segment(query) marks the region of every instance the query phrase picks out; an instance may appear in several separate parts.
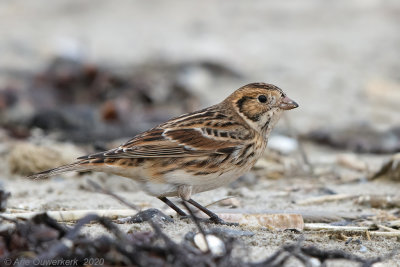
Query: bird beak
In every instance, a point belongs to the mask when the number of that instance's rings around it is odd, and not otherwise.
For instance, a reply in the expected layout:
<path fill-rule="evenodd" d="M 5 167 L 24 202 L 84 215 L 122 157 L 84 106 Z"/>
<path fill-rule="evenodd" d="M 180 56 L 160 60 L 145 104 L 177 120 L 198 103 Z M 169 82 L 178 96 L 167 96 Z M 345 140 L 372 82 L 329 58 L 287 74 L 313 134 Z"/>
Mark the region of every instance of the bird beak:
<path fill-rule="evenodd" d="M 296 108 L 299 106 L 296 102 L 286 96 L 283 99 L 282 97 L 281 103 L 279 105 L 280 108 L 284 110 L 288 110 Z"/>

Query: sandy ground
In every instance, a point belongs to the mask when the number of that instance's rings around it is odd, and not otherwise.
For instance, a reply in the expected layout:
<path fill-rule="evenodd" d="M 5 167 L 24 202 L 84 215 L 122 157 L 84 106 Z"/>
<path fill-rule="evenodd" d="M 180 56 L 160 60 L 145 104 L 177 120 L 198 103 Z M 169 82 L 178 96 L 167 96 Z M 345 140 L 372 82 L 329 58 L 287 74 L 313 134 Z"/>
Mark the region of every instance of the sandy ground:
<path fill-rule="evenodd" d="M 373 223 L 385 224 L 394 219 L 397 209 L 376 209 L 356 203 L 357 198 L 316 204 L 302 205 L 297 203 L 305 200 L 330 193 L 356 195 L 360 194 L 367 195 L 375 194 L 394 195 L 398 194 L 398 185 L 391 182 L 364 180 L 366 172 L 359 172 L 338 166 L 337 159 L 347 153 L 307 144 L 305 149 L 315 169 L 333 169 L 336 177 L 330 171 L 314 176 L 303 174 L 286 175 L 277 179 L 268 179 L 269 172 L 258 165 L 250 174 L 230 186 L 196 195 L 195 199 L 205 205 L 232 195 L 240 201 L 240 212 L 299 212 L 307 215 L 311 213 L 317 218 L 313 222 L 322 222 L 325 216 L 332 222 L 354 221 L 348 225 L 367 226 Z M 79 175 L 71 174 L 56 177 L 43 181 L 31 181 L 26 178 L 2 172 L 3 186 L 13 194 L 7 207 L 24 211 L 43 211 L 101 209 L 127 209 L 124 205 L 111 197 L 95 192 L 87 182 L 87 178 L 93 180 L 132 203 L 142 208 L 157 208 L 169 214 L 174 214 L 161 201 L 140 191 L 134 182 L 120 177 L 112 177 L 99 173 Z M 239 227 L 219 226 L 210 224 L 205 228 L 231 228 L 237 230 L 251 231 L 254 235 L 236 237 L 237 241 L 235 255 L 253 261 L 261 260 L 270 255 L 281 246 L 295 241 L 304 236 L 305 244 L 310 244 L 326 249 L 339 249 L 365 257 L 374 257 L 386 255 L 398 246 L 398 239 L 386 237 L 373 237 L 369 241 L 363 234 L 348 234 L 347 238 L 329 232 L 305 231 L 301 233 L 279 232 L 243 225 Z M 179 219 L 174 215 L 174 222 L 163 225 L 164 231 L 177 242 L 181 242 L 188 231 L 197 232 L 195 225 L 191 222 Z M 364 156 L 357 159 L 370 165 L 373 170 L 383 162 L 386 157 Z M 119 225 L 124 231 L 134 231 L 151 230 L 147 223 L 140 224 L 125 224 Z M 98 225 L 88 225 L 83 231 L 92 235 L 104 234 L 104 230 Z M 400 256 L 396 256 L 381 266 L 397 266 Z M 290 158 L 296 162 L 299 158 L 295 152 L 290 156 L 285 156 L 286 160 Z M 216 206 L 211 207 L 217 212 L 228 208 Z M 349 237 L 358 240 L 345 244 Z M 342 266 L 340 262 L 336 262 L 334 266 Z M 328 157 L 320 157 L 328 152 Z M 269 152 L 262 161 L 268 159 Z"/>
<path fill-rule="evenodd" d="M 324 3 L 316 0 L 291 2 L 275 1 L 256 1 L 250 5 L 244 1 L 231 1 L 216 3 L 209 1 L 166 2 L 160 1 L 143 2 L 133 1 L 116 4 L 110 1 L 97 1 L 95 9 L 90 1 L 58 1 L 50 5 L 47 1 L 26 2 L 22 1 L 1 2 L 0 16 L 5 23 L 0 23 L 0 49 L 2 56 L 0 68 L 0 85 L 12 81 L 18 83 L 13 73 L 37 72 L 55 55 L 75 57 L 117 68 L 152 61 L 182 62 L 203 59 L 221 62 L 243 74 L 242 78 L 235 80 L 215 80 L 208 73 L 191 79 L 204 106 L 220 101 L 235 88 L 252 81 L 267 81 L 280 85 L 301 107 L 288 116 L 295 132 L 303 133 L 317 127 L 335 128 L 363 121 L 382 129 L 398 124 L 400 93 L 400 36 L 399 32 L 400 6 L 398 1 L 339 1 Z M 399 183 L 366 180 L 367 174 L 376 170 L 392 155 L 356 155 L 357 160 L 367 163 L 370 170 L 356 171 L 337 165 L 338 156 L 349 153 L 305 143 L 305 150 L 316 170 L 316 175 L 295 172 L 302 165 L 298 151 L 282 158 L 296 165 L 284 168 L 285 175 L 272 176 L 269 167 L 256 169 L 244 179 L 228 187 L 196 195 L 195 199 L 205 204 L 233 195 L 240 201 L 242 210 L 314 211 L 319 214 L 339 214 L 338 221 L 348 214 L 356 217 L 355 225 L 367 225 L 373 222 L 383 224 L 396 219 L 397 209 L 375 209 L 347 200 L 311 205 L 298 205 L 299 201 L 334 192 L 338 194 L 361 194 L 398 195 Z M 27 211 L 94 209 L 121 209 L 125 206 L 110 197 L 92 191 L 85 180 L 90 178 L 142 208 L 152 207 L 167 211 L 162 202 L 139 191 L 134 183 L 124 178 L 95 174 L 57 176 L 47 181 L 30 181 L 19 175 L 10 174 L 7 158 L 10 147 L 14 141 L 4 138 L 0 144 L 0 181 L 12 194 L 7 207 Z M 243 226 L 239 229 L 252 231 L 254 236 L 238 237 L 237 256 L 253 260 L 260 260 L 270 255 L 283 244 L 293 242 L 304 235 L 306 244 L 312 244 L 321 248 L 340 249 L 365 257 L 384 256 L 400 245 L 397 238 L 374 237 L 370 240 L 354 234 L 361 242 L 351 242 L 346 245 L 344 240 L 330 233 L 308 231 L 301 233 L 276 232 Z M 163 226 L 164 231 L 175 240 L 181 241 L 186 232 L 196 230 L 192 223 L 176 219 L 174 223 Z M 149 229 L 148 224 L 127 224 L 119 226 L 126 231 Z M 91 225 L 84 230 L 93 235 L 103 233 L 102 227 Z M 400 266 L 399 254 L 380 266 Z M 278 131 L 287 130 L 286 123 L 278 124 Z M 367 220 L 360 219 L 361 215 L 373 215 Z M 343 261 L 328 266 L 344 266 Z M 265 158 L 268 167 L 268 153 Z"/>

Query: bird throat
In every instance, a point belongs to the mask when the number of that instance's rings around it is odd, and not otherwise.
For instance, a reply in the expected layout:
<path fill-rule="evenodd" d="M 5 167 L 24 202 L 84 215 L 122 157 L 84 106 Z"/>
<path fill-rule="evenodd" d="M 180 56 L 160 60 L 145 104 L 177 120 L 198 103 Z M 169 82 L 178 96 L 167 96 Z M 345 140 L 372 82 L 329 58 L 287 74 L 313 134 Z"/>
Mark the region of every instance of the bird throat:
<path fill-rule="evenodd" d="M 273 128 L 279 120 L 281 116 L 282 112 L 281 110 L 272 110 L 268 112 L 261 118 L 260 123 L 261 131 L 264 136 L 268 136 L 272 130 Z"/>

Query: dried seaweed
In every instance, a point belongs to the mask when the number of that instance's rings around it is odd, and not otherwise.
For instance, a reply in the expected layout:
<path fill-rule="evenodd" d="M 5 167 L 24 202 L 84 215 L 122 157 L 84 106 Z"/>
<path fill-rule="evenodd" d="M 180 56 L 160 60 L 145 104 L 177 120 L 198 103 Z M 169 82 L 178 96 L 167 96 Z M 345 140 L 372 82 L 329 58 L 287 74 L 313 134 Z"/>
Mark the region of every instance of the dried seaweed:
<path fill-rule="evenodd" d="M 385 131 L 381 131 L 369 124 L 356 123 L 345 128 L 339 129 L 328 129 L 326 128 L 314 130 L 303 136 L 303 138 L 317 143 L 327 145 L 336 148 L 350 150 L 357 153 L 373 153 L 377 154 L 394 153 L 400 151 L 400 130 L 399 125 Z"/>
<path fill-rule="evenodd" d="M 60 140 L 67 140 L 85 144 L 90 143 L 102 145 L 107 142 L 120 138 L 127 138 L 146 130 L 152 125 L 156 125 L 173 116 L 199 108 L 201 100 L 195 93 L 199 85 L 196 81 L 197 74 L 208 75 L 212 80 L 221 79 L 236 79 L 242 76 L 239 72 L 222 62 L 202 60 L 190 62 L 168 62 L 152 61 L 125 67 L 111 66 L 107 64 L 96 64 L 79 60 L 61 57 L 56 57 L 49 62 L 45 70 L 37 73 L 25 73 L 23 78 L 16 74 L 14 78 L 22 82 L 15 84 L 11 84 L 4 88 L 0 88 L 0 114 L 2 118 L 0 125 L 6 129 L 11 136 L 21 138 L 29 137 L 32 129 L 39 128 L 46 133 L 57 133 L 56 138 Z M 32 112 L 20 112 L 27 109 Z M 96 139 L 96 143 L 91 142 Z"/>
<path fill-rule="evenodd" d="M 5 191 L 4 189 L 0 187 L 0 211 L 5 211 L 7 205 L 7 201 L 8 199 L 11 195 L 10 193 Z"/>
<path fill-rule="evenodd" d="M 220 236 L 225 246 L 223 254 L 213 254 L 209 249 L 202 251 L 190 242 L 185 242 L 178 243 L 174 241 L 165 234 L 159 224 L 151 219 L 147 221 L 154 231 L 148 232 L 140 232 L 126 233 L 120 230 L 117 224 L 106 218 L 95 215 L 88 215 L 78 221 L 72 226 L 63 225 L 43 213 L 28 220 L 17 219 L 9 219 L 0 215 L 2 230 L 0 234 L 0 262 L 7 265 L 19 266 L 58 265 L 67 265 L 80 266 L 85 265 L 152 266 L 284 266 L 290 260 L 296 260 L 303 266 L 312 266 L 312 262 L 317 261 L 321 264 L 331 260 L 341 259 L 359 263 L 363 266 L 371 266 L 375 263 L 388 259 L 391 255 L 369 259 L 365 259 L 343 251 L 335 250 L 323 250 L 316 247 L 304 245 L 302 238 L 296 243 L 283 246 L 271 256 L 260 262 L 246 262 L 241 258 L 237 258 L 232 253 L 236 243 L 235 238 Z M 86 225 L 91 223 L 97 223 L 103 226 L 111 235 L 102 235 L 95 238 L 81 233 L 81 229 Z M 192 215 L 192 211 L 188 209 L 192 219 L 201 234 L 206 235 L 210 233 L 202 228 L 202 222 Z M 110 192 L 95 185 L 97 190 L 116 198 L 135 210 L 136 207 Z"/>

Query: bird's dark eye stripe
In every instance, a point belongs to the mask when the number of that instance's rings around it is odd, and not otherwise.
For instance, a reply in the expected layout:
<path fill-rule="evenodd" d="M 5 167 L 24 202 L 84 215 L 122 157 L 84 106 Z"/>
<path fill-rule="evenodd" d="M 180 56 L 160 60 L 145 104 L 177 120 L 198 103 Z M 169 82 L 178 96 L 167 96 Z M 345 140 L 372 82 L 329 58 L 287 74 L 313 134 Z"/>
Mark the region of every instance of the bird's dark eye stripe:
<path fill-rule="evenodd" d="M 237 101 L 237 104 L 236 102 L 238 109 L 239 107 L 240 112 L 242 112 L 242 109 L 245 102 L 250 99 L 254 99 L 251 97 L 247 96 L 243 96 L 242 98 Z"/>
<path fill-rule="evenodd" d="M 258 96 L 258 98 L 259 102 L 264 103 L 267 101 L 267 97 L 265 95 L 262 95 Z"/>

